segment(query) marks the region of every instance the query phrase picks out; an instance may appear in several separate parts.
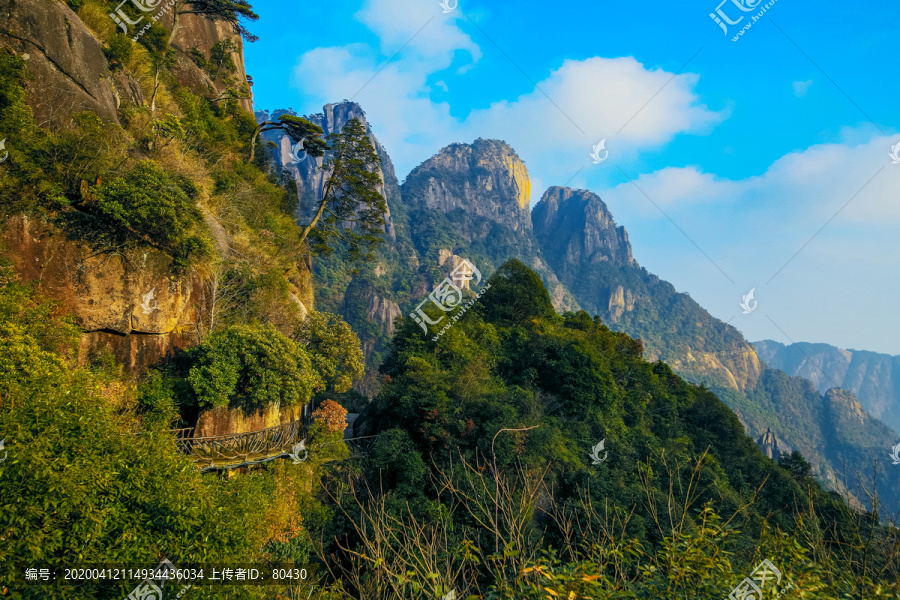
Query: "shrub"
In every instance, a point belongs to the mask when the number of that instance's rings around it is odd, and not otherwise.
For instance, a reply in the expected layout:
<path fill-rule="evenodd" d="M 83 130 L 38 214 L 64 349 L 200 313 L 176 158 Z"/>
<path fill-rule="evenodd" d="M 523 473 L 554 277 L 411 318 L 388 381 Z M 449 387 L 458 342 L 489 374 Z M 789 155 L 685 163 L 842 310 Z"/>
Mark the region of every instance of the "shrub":
<path fill-rule="evenodd" d="M 198 193 L 197 187 L 184 177 L 170 174 L 150 161 L 143 161 L 122 177 L 118 177 L 99 186 L 95 194 L 95 202 L 90 208 L 106 227 L 104 231 L 113 243 L 123 243 L 136 240 L 156 246 L 180 258 L 185 258 L 191 254 L 204 254 L 209 252 L 210 242 L 194 232 L 202 220 L 202 216 L 193 199 Z"/>
<path fill-rule="evenodd" d="M 104 47 L 104 53 L 112 69 L 121 68 L 130 59 L 133 49 L 131 40 L 126 35 L 117 33 L 110 38 L 108 45 Z"/>
<path fill-rule="evenodd" d="M 489 280 L 490 287 L 484 294 L 476 308 L 488 319 L 503 325 L 520 325 L 530 320 L 541 318 L 553 321 L 557 320 L 550 296 L 538 275 L 518 260 L 512 259 L 503 264 Z"/>
<path fill-rule="evenodd" d="M 5 438 L 6 459 L 0 465 L 0 571 L 14 598 L 83 599 L 124 598 L 136 583 L 127 581 L 75 582 L 59 577 L 36 589 L 13 583 L 13 577 L 22 583 L 25 569 L 37 565 L 61 573 L 64 568 L 88 562 L 155 566 L 162 555 L 183 562 L 251 561 L 262 542 L 258 533 L 273 486 L 260 478 L 247 482 L 227 482 L 201 475 L 189 459 L 178 454 L 170 434 L 155 428 L 136 432 L 130 411 L 122 411 L 108 394 L 108 382 L 90 368 L 72 368 L 51 351 L 57 336 L 47 332 L 71 327 L 51 315 L 48 305 L 19 285 L 0 285 L 0 438 Z M 216 597 L 260 597 L 253 592 L 235 596 L 216 590 Z M 29 318 L 46 313 L 45 320 Z M 197 597 L 212 597 L 202 591 Z"/>
<path fill-rule="evenodd" d="M 346 428 L 347 424 L 346 420 L 347 410 L 336 402 L 330 399 L 326 399 L 318 408 L 313 411 L 312 416 L 314 420 L 321 422 L 327 432 L 333 432 L 342 431 Z"/>
<path fill-rule="evenodd" d="M 354 380 L 362 377 L 364 372 L 363 356 L 358 335 L 337 315 L 325 312 L 310 311 L 306 318 L 296 328 L 294 338 L 305 347 L 315 368 L 320 375 L 327 390 L 342 393 L 350 389 Z"/>

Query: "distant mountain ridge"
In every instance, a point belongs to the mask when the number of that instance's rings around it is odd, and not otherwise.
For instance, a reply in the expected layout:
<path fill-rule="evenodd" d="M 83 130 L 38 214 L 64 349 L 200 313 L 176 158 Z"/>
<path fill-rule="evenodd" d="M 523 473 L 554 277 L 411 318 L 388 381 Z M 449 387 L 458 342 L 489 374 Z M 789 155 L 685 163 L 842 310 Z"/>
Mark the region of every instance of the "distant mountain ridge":
<path fill-rule="evenodd" d="M 834 387 L 840 387 L 854 394 L 868 413 L 890 425 L 895 431 L 900 432 L 900 355 L 894 356 L 869 351 L 847 350 L 823 343 L 811 343 L 801 342 L 785 345 L 770 339 L 753 343 L 760 357 L 768 364 L 789 374 L 805 378 L 812 382 L 822 394 Z"/>
<path fill-rule="evenodd" d="M 854 486 L 856 472 L 871 474 L 871 462 L 895 443 L 891 429 L 865 412 L 853 396 L 842 390 L 823 395 L 808 381 L 768 367 L 737 329 L 716 319 L 686 294 L 642 267 L 635 259 L 625 228 L 617 226 L 606 204 L 593 192 L 560 187 L 549 187 L 532 211 L 528 211 L 528 170 L 513 149 L 502 141 L 477 139 L 471 144 L 451 144 L 415 168 L 388 200 L 396 231 L 395 240 L 387 239 L 374 263 L 362 265 L 352 278 L 337 275 L 350 270 L 317 258 L 317 305 L 342 314 L 361 337 L 370 369 L 361 391 L 373 396 L 379 386 L 376 369 L 395 324 L 384 320 L 410 314 L 462 257 L 474 262 L 486 277 L 509 258 L 517 258 L 540 274 L 550 293 L 554 306 L 559 312 L 585 310 L 612 328 L 642 339 L 649 360 L 662 359 L 687 380 L 708 385 L 738 416 L 751 437 L 765 439 L 780 452 L 798 450 L 812 463 L 815 475 L 833 489 L 844 492 L 843 472 L 850 473 L 850 495 L 863 504 L 867 496 Z M 900 508 L 900 479 L 878 478 L 879 492 L 894 512 Z M 315 187 L 315 176 L 300 171 L 298 189 Z M 333 114 L 362 114 L 359 106 L 351 103 Z"/>

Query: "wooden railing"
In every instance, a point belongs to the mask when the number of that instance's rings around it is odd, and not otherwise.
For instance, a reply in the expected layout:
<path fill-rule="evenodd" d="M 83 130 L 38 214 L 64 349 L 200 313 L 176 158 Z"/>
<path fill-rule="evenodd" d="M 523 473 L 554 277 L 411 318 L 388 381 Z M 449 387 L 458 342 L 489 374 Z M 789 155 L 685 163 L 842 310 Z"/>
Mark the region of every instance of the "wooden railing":
<path fill-rule="evenodd" d="M 288 454 L 292 447 L 307 436 L 307 425 L 302 419 L 253 432 L 204 437 L 192 437 L 193 429 L 184 429 L 174 430 L 178 449 L 194 458 L 196 462 L 206 470 L 221 468 L 229 468 L 266 462 Z"/>

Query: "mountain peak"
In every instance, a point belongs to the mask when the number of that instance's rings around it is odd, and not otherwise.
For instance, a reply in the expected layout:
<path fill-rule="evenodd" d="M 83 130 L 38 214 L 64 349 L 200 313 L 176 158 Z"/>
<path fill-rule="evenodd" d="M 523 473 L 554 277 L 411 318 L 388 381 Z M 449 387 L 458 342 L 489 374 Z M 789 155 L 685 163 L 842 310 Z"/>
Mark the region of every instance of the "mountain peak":
<path fill-rule="evenodd" d="M 548 189 L 532 212 L 532 219 L 535 233 L 545 253 L 557 257 L 553 262 L 561 266 L 592 263 L 605 261 L 620 266 L 638 266 L 633 256 L 627 233 L 623 227 L 617 227 L 609 209 L 599 196 L 587 190 L 577 190 L 565 187 L 553 186 Z"/>
<path fill-rule="evenodd" d="M 448 213 L 458 208 L 509 227 L 514 231 L 531 231 L 531 220 L 528 208 L 531 188 L 530 178 L 525 164 L 513 149 L 501 140 L 478 138 L 472 144 L 456 143 L 446 146 L 435 155 L 414 169 L 404 183 L 405 194 L 413 205 Z"/>

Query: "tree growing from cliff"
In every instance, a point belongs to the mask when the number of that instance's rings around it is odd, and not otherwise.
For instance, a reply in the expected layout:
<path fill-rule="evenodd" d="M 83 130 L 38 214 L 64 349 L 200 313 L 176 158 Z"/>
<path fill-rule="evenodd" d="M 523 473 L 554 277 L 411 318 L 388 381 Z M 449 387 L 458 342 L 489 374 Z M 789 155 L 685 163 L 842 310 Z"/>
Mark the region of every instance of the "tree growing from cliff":
<path fill-rule="evenodd" d="M 318 254 L 330 254 L 338 248 L 343 257 L 351 261 L 372 257 L 371 250 L 382 241 L 387 203 L 379 188 L 383 184 L 379 171 L 381 160 L 368 136 L 365 126 L 357 119 L 348 120 L 340 133 L 331 133 L 323 141 L 319 136 L 324 132 L 321 128 L 305 119 L 289 115 L 281 115 L 278 121 L 264 121 L 258 125 L 251 139 L 251 163 L 254 159 L 256 142 L 260 132 L 282 130 L 295 142 L 303 141 L 303 148 L 309 156 L 319 157 L 329 153 L 329 157 L 319 169 L 327 174 L 317 209 L 313 217 L 300 233 L 300 244 L 308 239 L 312 250 Z"/>
<path fill-rule="evenodd" d="M 106 181 L 97 187 L 92 200 L 81 209 L 95 218 L 81 224 L 95 240 L 116 246 L 137 242 L 151 245 L 172 254 L 181 265 L 190 255 L 205 256 L 211 251 L 211 244 L 199 230 L 203 219 L 194 199 L 199 192 L 198 188 L 187 178 L 166 171 L 151 161 L 142 161 L 122 176 Z"/>
<path fill-rule="evenodd" d="M 312 250 L 318 254 L 329 254 L 339 248 L 343 256 L 350 261 L 371 258 L 374 247 L 383 242 L 383 235 L 387 205 L 385 198 L 379 190 L 382 182 L 379 170 L 381 160 L 368 136 L 365 126 L 357 119 L 350 119 L 340 133 L 333 133 L 327 136 L 331 157 L 320 167 L 324 172 L 329 173 L 318 208 L 313 218 L 301 232 L 301 242 L 309 238 Z"/>
<path fill-rule="evenodd" d="M 260 134 L 269 131 L 280 130 L 290 137 L 295 144 L 303 141 L 303 149 L 308 156 L 319 157 L 323 156 L 327 147 L 327 142 L 320 137 L 324 132 L 319 126 L 303 118 L 287 114 L 282 114 L 277 121 L 264 121 L 259 123 L 251 139 L 251 147 L 250 162 L 254 162 L 255 156 L 256 142 Z"/>
<path fill-rule="evenodd" d="M 202 16 L 212 21 L 223 21 L 231 25 L 235 33 L 240 35 L 249 42 L 257 41 L 258 37 L 252 34 L 245 28 L 240 19 L 247 19 L 253 22 L 259 18 L 253 11 L 250 3 L 245 0 L 177 0 L 173 7 L 173 24 L 168 42 L 171 44 L 179 27 L 179 16 L 187 14 L 194 14 Z"/>

